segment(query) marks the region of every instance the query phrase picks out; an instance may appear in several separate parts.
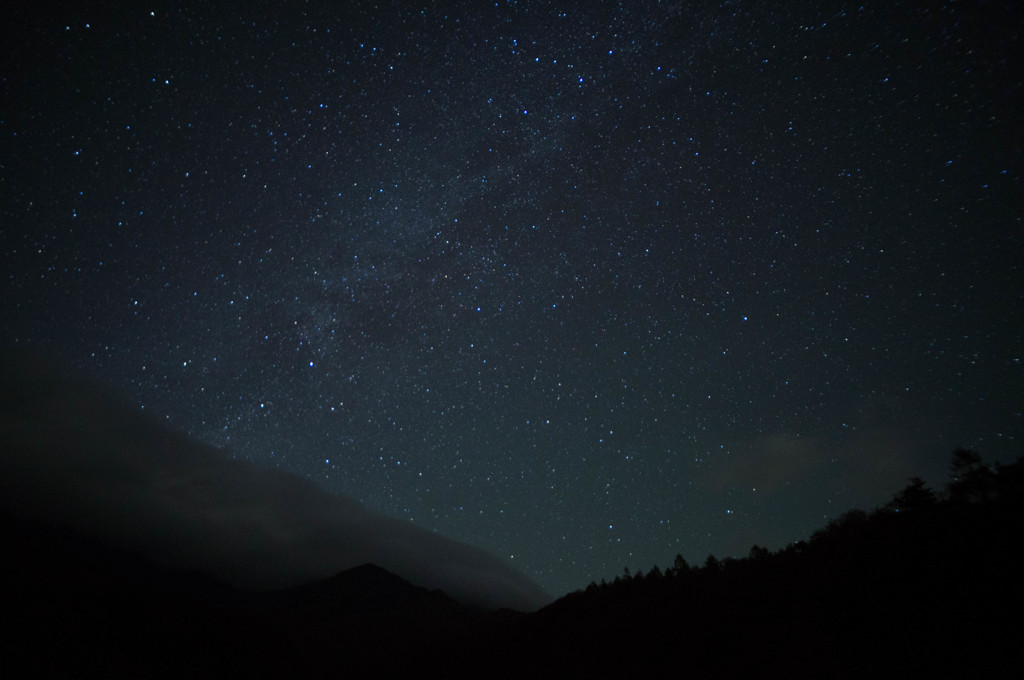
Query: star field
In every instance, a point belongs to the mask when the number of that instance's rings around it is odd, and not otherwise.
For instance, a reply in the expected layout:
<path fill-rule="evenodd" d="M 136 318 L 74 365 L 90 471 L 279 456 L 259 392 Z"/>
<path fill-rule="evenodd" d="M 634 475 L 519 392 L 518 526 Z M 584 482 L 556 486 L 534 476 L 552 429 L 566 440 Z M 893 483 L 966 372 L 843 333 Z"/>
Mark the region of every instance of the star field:
<path fill-rule="evenodd" d="M 295 471 L 373 508 L 499 554 L 557 595 L 631 568 L 747 553 L 752 543 L 781 548 L 849 508 L 882 503 L 913 474 L 940 482 L 954 446 L 976 447 L 988 460 L 1019 456 L 1024 426 L 1020 12 L 1012 3 L 600 3 L 368 3 L 217 8 L 196 5 L 55 9 L 19 17 L 0 84 L 2 343 L 42 348 L 90 374 L 177 429 L 256 463 Z"/>

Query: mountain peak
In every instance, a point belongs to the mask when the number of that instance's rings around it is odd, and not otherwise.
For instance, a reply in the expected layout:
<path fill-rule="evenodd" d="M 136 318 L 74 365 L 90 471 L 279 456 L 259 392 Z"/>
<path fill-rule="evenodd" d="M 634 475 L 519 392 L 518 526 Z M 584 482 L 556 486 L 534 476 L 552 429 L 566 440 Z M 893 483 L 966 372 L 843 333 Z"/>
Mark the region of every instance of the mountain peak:
<path fill-rule="evenodd" d="M 444 607 L 457 605 L 455 601 L 438 589 L 433 591 L 412 584 L 375 563 L 365 563 L 336 574 L 326 579 L 288 589 L 282 593 L 289 602 L 300 607 L 336 614 L 364 614 L 372 612 L 380 612 L 414 606 Z"/>

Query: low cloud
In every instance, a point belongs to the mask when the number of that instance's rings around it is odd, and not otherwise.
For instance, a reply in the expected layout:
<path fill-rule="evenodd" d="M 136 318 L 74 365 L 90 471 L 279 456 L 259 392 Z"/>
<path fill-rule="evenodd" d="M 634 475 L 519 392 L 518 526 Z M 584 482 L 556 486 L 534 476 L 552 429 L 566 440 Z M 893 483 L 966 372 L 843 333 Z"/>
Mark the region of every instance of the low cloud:
<path fill-rule="evenodd" d="M 0 370 L 0 503 L 23 516 L 67 527 L 141 553 L 169 566 L 206 571 L 244 588 L 285 587 L 322 578 L 366 562 L 375 563 L 420 586 L 441 589 L 465 603 L 533 610 L 550 599 L 536 584 L 497 557 L 471 545 L 453 541 L 400 520 L 372 512 L 351 499 L 333 495 L 306 478 L 228 458 L 222 451 L 195 442 L 126 407 L 88 383 L 70 380 L 35 357 L 8 353 Z"/>

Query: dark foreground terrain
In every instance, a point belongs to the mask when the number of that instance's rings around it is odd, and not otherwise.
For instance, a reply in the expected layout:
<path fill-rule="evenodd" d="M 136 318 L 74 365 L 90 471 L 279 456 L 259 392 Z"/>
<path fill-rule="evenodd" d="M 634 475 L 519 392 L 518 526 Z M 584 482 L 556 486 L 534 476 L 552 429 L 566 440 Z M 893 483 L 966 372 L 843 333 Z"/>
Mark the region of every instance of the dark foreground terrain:
<path fill-rule="evenodd" d="M 1017 677 L 1024 668 L 1020 537 L 1024 536 L 1024 463 L 987 467 L 973 453 L 960 450 L 954 456 L 951 483 L 937 494 L 915 480 L 884 507 L 870 513 L 852 510 L 802 542 L 775 553 L 754 546 L 747 559 L 709 559 L 697 569 L 678 557 L 672 568 L 627 576 L 568 595 L 537 612 L 483 611 L 462 606 L 441 592 L 419 588 L 371 564 L 304 587 L 269 593 L 241 592 L 202 574 L 169 570 L 98 541 L 4 513 L 1 519 L 8 548 L 2 590 L 4 616 L 11 632 L 3 640 L 3 677 L 361 677 L 437 671 L 447 676 L 502 677 L 570 676 L 639 677 L 668 675 L 676 677 Z"/>

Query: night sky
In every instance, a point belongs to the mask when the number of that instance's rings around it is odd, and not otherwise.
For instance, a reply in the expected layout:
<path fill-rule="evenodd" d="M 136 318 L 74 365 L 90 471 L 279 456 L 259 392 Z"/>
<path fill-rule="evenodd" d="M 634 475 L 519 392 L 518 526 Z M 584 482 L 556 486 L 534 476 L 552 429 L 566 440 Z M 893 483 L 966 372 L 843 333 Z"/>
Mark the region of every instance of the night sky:
<path fill-rule="evenodd" d="M 558 595 L 630 569 L 746 554 L 752 544 L 782 548 L 850 508 L 881 504 L 915 475 L 940 485 L 956 445 L 1004 462 L 1022 453 L 1024 398 L 1023 48 L 1019 2 L 973 2 L 271 3 L 104 3 L 41 14 L 29 5 L 6 21 L 0 93 L 0 345 L 35 349 L 97 381 L 174 429 L 242 460 L 299 474 L 376 511 L 486 549 Z"/>

